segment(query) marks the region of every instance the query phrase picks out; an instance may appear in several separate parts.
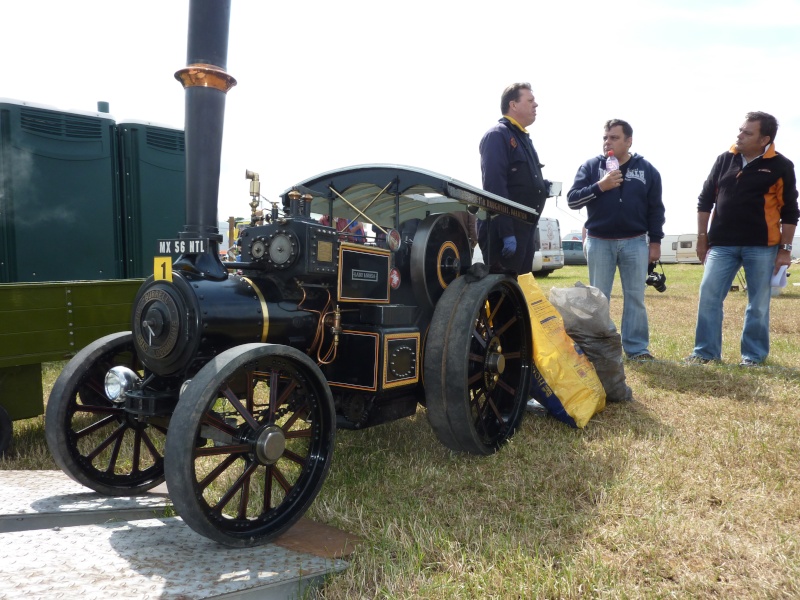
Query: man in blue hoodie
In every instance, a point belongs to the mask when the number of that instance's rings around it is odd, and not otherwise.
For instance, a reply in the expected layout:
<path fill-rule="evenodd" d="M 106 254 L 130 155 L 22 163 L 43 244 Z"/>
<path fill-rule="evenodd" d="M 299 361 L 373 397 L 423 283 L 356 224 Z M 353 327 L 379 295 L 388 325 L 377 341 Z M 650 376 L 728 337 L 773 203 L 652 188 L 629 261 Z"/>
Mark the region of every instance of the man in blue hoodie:
<path fill-rule="evenodd" d="M 660 259 L 665 217 L 660 173 L 641 156 L 630 152 L 633 132 L 630 124 L 622 120 L 614 119 L 605 122 L 603 139 L 603 153 L 587 161 L 580 167 L 568 196 L 568 206 L 576 211 L 586 206 L 587 213 L 586 227 L 587 231 L 586 246 L 590 284 L 599 289 L 610 299 L 615 273 L 619 269 L 623 295 L 623 313 L 621 327 L 622 344 L 627 357 L 634 360 L 653 360 L 649 348 L 649 331 L 644 297 L 649 264 Z M 620 168 L 607 173 L 606 162 L 610 150 L 618 160 Z"/>

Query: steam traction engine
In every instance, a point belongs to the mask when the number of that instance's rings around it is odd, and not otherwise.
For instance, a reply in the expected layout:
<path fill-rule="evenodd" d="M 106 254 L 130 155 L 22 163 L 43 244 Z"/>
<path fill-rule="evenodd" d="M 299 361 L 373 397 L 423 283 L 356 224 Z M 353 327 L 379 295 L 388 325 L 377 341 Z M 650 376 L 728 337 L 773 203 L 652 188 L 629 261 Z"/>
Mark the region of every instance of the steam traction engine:
<path fill-rule="evenodd" d="M 103 337 L 77 353 L 57 379 L 46 408 L 46 441 L 60 467 L 75 480 L 105 495 L 134 495 L 166 481 L 176 510 L 188 525 L 209 538 L 234 547 L 269 542 L 302 517 L 320 489 L 329 470 L 337 428 L 360 429 L 411 415 L 423 404 L 436 435 L 450 449 L 477 454 L 493 453 L 511 436 L 523 416 L 532 366 L 530 325 L 524 298 L 513 277 L 487 273 L 482 265 L 472 266 L 469 240 L 459 212 L 483 210 L 488 215 L 503 213 L 535 223 L 535 211 L 448 178 L 420 169 L 387 165 L 352 167 L 319 175 L 291 187 L 261 225 L 255 220 L 241 234 L 241 262 L 221 263 L 216 210 L 225 93 L 236 83 L 225 71 L 230 3 L 219 0 L 192 0 L 190 8 L 188 66 L 176 75 L 186 89 L 187 225 L 176 239 L 160 241 L 153 275 L 142 286 L 134 302 L 131 330 Z M 312 217 L 312 212 L 371 224 L 374 236 L 362 243 Z M 252 197 L 258 198 L 258 176 L 250 172 Z"/>

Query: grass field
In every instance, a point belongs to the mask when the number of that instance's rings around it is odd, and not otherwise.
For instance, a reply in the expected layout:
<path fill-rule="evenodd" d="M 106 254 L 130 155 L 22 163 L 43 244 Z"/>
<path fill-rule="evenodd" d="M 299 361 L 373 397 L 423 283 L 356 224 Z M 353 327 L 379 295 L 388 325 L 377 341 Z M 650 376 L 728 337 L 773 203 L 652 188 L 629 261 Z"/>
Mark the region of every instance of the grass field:
<path fill-rule="evenodd" d="M 308 516 L 357 534 L 363 539 L 345 572 L 331 579 L 317 593 L 330 598 L 800 598 L 800 438 L 796 432 L 800 414 L 800 288 L 790 286 L 772 302 L 772 352 L 765 368 L 740 369 L 738 343 L 747 293 L 733 291 L 726 302 L 723 365 L 689 366 L 680 363 L 692 350 L 698 285 L 703 268 L 695 265 L 665 265 L 667 293 L 646 290 L 654 363 L 626 363 L 626 375 L 637 402 L 610 405 L 582 430 L 572 429 L 551 418 L 527 415 L 520 430 L 500 453 L 484 458 L 460 455 L 445 449 L 434 436 L 422 408 L 414 417 L 360 432 L 340 431 L 331 473 Z M 0 460 L 0 469 L 55 468 L 44 445 L 41 418 L 15 423 L 16 435 L 9 457 Z M 544 290 L 588 281 L 586 267 L 567 267 L 538 282 Z M 621 300 L 618 282 L 611 299 L 612 317 L 619 323 Z M 52 383 L 56 365 L 45 376 Z"/>

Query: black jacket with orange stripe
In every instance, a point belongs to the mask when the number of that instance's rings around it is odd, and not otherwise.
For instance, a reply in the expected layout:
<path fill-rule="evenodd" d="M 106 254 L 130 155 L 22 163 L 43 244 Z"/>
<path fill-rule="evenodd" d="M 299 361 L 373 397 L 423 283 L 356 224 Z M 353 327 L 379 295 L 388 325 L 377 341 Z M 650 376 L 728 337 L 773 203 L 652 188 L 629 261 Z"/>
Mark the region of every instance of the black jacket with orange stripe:
<path fill-rule="evenodd" d="M 704 184 L 698 202 L 698 212 L 710 212 L 714 209 L 708 234 L 710 246 L 772 246 L 780 243 L 781 223 L 797 225 L 800 214 L 795 172 L 793 163 L 775 150 L 775 145 L 771 144 L 765 153 L 742 167 L 742 156 L 734 147 L 717 158 L 709 176 Z"/>

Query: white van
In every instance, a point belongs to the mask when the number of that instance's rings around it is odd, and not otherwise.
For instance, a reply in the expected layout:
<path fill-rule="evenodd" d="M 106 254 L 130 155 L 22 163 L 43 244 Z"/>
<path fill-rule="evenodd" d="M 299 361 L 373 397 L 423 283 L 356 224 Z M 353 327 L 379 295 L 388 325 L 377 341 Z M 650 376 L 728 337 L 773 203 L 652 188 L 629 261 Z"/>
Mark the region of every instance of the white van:
<path fill-rule="evenodd" d="M 559 223 L 557 219 L 541 217 L 534 240 L 535 248 L 532 270 L 537 276 L 548 276 L 553 270 L 564 267 L 564 254 L 561 247 Z M 472 263 L 484 262 L 480 247 L 476 246 L 473 251 Z"/>
<path fill-rule="evenodd" d="M 549 275 L 551 272 L 564 266 L 564 255 L 561 242 L 560 226 L 558 220 L 554 218 L 541 217 L 539 221 L 537 233 L 535 240 L 535 253 L 533 262 L 532 271 L 535 275 L 542 277 Z"/>

